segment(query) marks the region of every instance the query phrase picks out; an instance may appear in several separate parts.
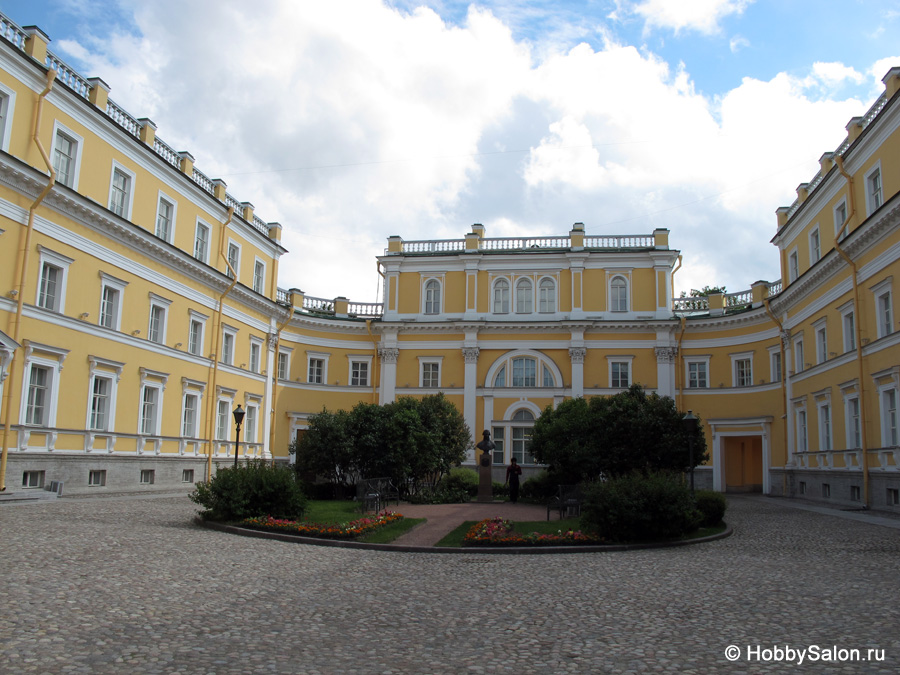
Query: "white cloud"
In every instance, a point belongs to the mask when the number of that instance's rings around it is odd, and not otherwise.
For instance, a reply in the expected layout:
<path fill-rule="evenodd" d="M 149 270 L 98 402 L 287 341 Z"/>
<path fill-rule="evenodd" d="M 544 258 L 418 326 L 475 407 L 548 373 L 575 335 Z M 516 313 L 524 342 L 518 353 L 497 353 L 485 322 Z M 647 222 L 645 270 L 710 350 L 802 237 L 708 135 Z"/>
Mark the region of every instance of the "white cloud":
<path fill-rule="evenodd" d="M 739 35 L 735 35 L 730 39 L 729 44 L 730 51 L 733 53 L 736 53 L 742 49 L 750 46 L 750 41 L 743 37 Z"/>
<path fill-rule="evenodd" d="M 683 30 L 692 30 L 705 34 L 712 34 L 720 31 L 720 22 L 724 17 L 742 13 L 753 0 L 643 0 L 630 7 L 630 10 L 643 18 L 647 28 L 659 28 L 670 29 L 677 33 Z"/>

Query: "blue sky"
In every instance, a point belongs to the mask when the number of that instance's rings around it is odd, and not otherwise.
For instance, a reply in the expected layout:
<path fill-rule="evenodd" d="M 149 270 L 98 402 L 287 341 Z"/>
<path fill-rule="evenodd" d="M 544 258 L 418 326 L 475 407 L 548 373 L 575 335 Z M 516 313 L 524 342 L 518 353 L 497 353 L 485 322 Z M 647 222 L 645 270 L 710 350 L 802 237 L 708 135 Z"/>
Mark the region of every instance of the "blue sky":
<path fill-rule="evenodd" d="M 205 174 L 227 180 L 229 192 L 256 205 L 258 216 L 283 223 L 289 255 L 279 282 L 317 296 L 372 301 L 379 295 L 374 260 L 392 233 L 408 239 L 461 238 L 473 222 L 485 223 L 488 236 L 564 235 L 575 221 L 585 222 L 588 234 L 643 234 L 664 226 L 686 259 L 675 286 L 726 285 L 731 292 L 748 288 L 754 280 L 779 278 L 777 251 L 768 243 L 775 231 L 775 208 L 793 202 L 795 186 L 814 177 L 818 156 L 840 144 L 849 117 L 863 114 L 882 89 L 880 80 L 889 67 L 900 65 L 900 0 L 606 0 L 594 2 L 493 2 L 332 0 L 326 3 L 291 0 L 107 0 L 0 0 L 0 11 L 20 25 L 38 24 L 52 39 L 51 50 L 86 76 L 101 76 L 112 88 L 111 97 L 136 117 L 151 117 L 166 143 L 190 151 Z"/>

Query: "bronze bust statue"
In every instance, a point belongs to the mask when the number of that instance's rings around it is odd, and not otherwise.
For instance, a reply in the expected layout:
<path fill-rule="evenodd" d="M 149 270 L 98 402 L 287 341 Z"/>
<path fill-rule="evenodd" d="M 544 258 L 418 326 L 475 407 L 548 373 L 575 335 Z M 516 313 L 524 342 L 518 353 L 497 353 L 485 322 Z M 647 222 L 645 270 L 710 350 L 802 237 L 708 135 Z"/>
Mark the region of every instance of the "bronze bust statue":
<path fill-rule="evenodd" d="M 484 467 L 490 466 L 492 458 L 491 453 L 496 446 L 491 440 L 490 431 L 486 430 L 483 433 L 483 439 L 475 446 L 483 452 L 480 458 L 480 465 Z"/>

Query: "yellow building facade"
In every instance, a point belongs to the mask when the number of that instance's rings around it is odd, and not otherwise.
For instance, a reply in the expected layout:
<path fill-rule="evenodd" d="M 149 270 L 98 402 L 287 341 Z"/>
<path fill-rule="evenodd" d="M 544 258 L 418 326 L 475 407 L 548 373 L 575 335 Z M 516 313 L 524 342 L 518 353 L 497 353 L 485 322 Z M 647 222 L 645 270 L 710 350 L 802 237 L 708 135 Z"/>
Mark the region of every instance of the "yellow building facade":
<path fill-rule="evenodd" d="M 247 411 L 238 455 L 292 461 L 288 448 L 316 412 L 441 392 L 461 410 L 474 436 L 489 428 L 497 444 L 493 459 L 498 477 L 513 456 L 531 473 L 539 470 L 530 453 L 530 432 L 541 411 L 571 397 L 609 396 L 635 383 L 675 399 L 680 410 L 691 410 L 703 419 L 711 459 L 694 476 L 700 486 L 900 510 L 900 453 L 897 421 L 900 357 L 893 278 L 900 273 L 900 68 L 886 74 L 884 93 L 865 117 L 851 120 L 844 144 L 822 157 L 819 174 L 798 188 L 795 204 L 778 210 L 774 244 L 779 251 L 782 281 L 753 283 L 745 292 L 676 299 L 673 282 L 682 262 L 665 229 L 642 235 L 590 235 L 579 222 L 563 237 L 494 238 L 479 224 L 454 240 L 407 241 L 394 235 L 377 261 L 383 284 L 383 304 L 315 297 L 277 288 L 281 226 L 256 217 L 252 204 L 233 199 L 224 183 L 201 174 L 189 153 L 166 146 L 150 120 L 134 118 L 109 99 L 109 87 L 99 79 L 83 79 L 47 50 L 47 35 L 7 23 L 0 49 L 0 279 L 0 373 L 2 377 L 3 469 L 7 487 L 27 489 L 62 483 L 69 492 L 172 488 L 205 479 L 217 464 L 234 461 L 235 433 L 231 412 L 238 405 Z"/>

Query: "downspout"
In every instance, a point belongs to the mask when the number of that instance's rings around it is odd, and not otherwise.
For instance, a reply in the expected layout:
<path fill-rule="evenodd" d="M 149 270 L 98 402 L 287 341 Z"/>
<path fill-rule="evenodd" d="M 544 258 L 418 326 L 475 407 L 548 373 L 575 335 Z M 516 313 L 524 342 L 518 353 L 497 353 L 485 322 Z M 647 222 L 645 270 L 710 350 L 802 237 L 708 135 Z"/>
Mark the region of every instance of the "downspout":
<path fill-rule="evenodd" d="M 238 280 L 237 274 L 230 264 L 227 256 L 223 250 L 225 239 L 225 233 L 234 215 L 234 207 L 228 207 L 227 218 L 223 224 L 220 233 L 220 245 L 219 252 L 232 276 L 232 282 L 218 298 L 218 305 L 215 322 L 213 350 L 212 374 L 209 387 L 209 394 L 207 398 L 207 460 L 206 481 L 212 480 L 212 452 L 215 439 L 215 417 L 217 405 L 216 392 L 219 357 L 219 350 L 221 346 L 221 330 L 223 306 L 225 297 L 232 291 Z"/>
<path fill-rule="evenodd" d="M 49 171 L 50 175 L 47 184 L 29 208 L 27 224 L 17 260 L 17 286 L 14 290 L 17 302 L 16 311 L 12 321 L 11 336 L 16 343 L 20 343 L 24 298 L 24 290 L 28 267 L 28 255 L 36 210 L 55 185 L 56 173 L 39 137 L 39 129 L 41 121 L 44 99 L 51 90 L 57 74 L 56 70 L 52 69 L 47 71 L 45 88 L 38 96 L 32 123 L 32 139 Z M 15 372 L 17 347 L 12 353 L 9 365 L 8 374 L 10 385 L 4 388 L 4 425 L 2 447 L 0 454 L 0 493 L 6 489 L 5 483 L 11 425 L 12 384 L 15 380 Z"/>
<path fill-rule="evenodd" d="M 293 303 L 293 293 L 289 293 L 289 298 L 291 303 L 291 307 L 286 317 L 276 330 L 274 347 L 275 359 L 274 367 L 268 375 L 272 380 L 272 388 L 270 418 L 268 445 L 274 465 L 275 457 L 274 452 L 272 452 L 272 440 L 274 433 L 276 406 L 278 395 L 277 391 L 278 381 L 278 350 L 280 343 L 280 336 L 282 331 L 292 319 L 294 314 Z"/>
<path fill-rule="evenodd" d="M 786 372 L 787 373 L 785 348 L 784 343 L 784 327 L 771 310 L 770 306 L 770 302 L 768 298 L 764 298 L 763 301 L 766 312 L 778 328 L 779 332 L 781 371 L 781 382 L 783 413 L 782 417 L 783 423 L 783 441 L 787 459 L 789 438 L 788 433 L 788 402 Z M 788 477 L 783 472 L 782 496 L 787 494 L 785 482 Z"/>
<path fill-rule="evenodd" d="M 379 372 L 378 363 L 378 345 L 374 335 L 371 333 L 371 327 L 372 319 L 366 319 L 365 321 L 368 334 L 373 344 L 374 357 L 372 379 L 373 386 L 372 397 L 372 404 L 378 404 L 377 385 L 377 373 Z"/>
<path fill-rule="evenodd" d="M 862 308 L 859 300 L 858 267 L 840 245 L 839 240 L 856 212 L 855 205 L 853 178 L 845 171 L 843 156 L 837 155 L 833 158 L 838 169 L 847 182 L 849 198 L 849 213 L 834 239 L 834 248 L 850 267 L 853 290 L 855 319 L 854 326 L 857 365 L 858 369 L 860 418 L 863 482 L 863 501 L 865 508 L 869 509 L 869 471 L 865 395 L 863 354 L 862 350 L 861 331 L 862 322 L 861 318 Z"/>

